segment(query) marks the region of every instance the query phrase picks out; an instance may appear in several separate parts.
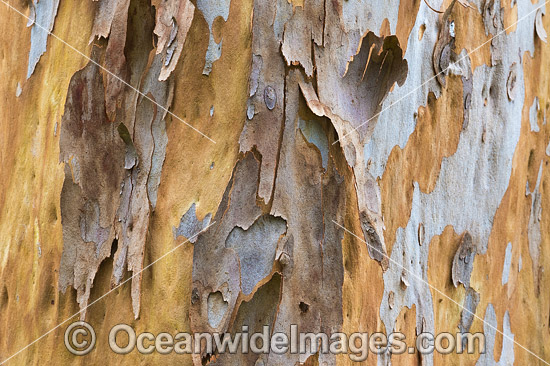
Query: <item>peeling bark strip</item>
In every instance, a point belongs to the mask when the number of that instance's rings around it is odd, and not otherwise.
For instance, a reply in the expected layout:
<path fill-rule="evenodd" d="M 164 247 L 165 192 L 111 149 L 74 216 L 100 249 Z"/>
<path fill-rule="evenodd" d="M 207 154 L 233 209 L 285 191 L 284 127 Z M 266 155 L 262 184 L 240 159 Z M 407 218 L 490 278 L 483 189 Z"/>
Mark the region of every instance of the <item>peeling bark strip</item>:
<path fill-rule="evenodd" d="M 99 68 L 90 62 L 85 68 L 74 75 L 70 84 L 61 128 L 60 143 L 60 160 L 65 163 L 65 180 L 61 197 L 61 206 L 64 246 L 63 256 L 61 260 L 59 284 L 63 292 L 71 285 L 77 290 L 77 300 L 82 310 L 86 307 L 95 275 L 102 261 L 111 255 L 111 246 L 117 235 L 114 227 L 120 202 L 120 188 L 124 178 L 124 161 L 125 149 L 115 125 L 108 122 L 105 111 L 103 83 Z M 96 48 L 94 57 L 98 57 L 99 52 Z M 84 319 L 85 313 L 80 317 Z"/>
<path fill-rule="evenodd" d="M 54 22 L 56 17 L 59 5 L 59 0 L 34 0 L 30 2 L 30 9 L 29 20 L 27 24 L 28 27 L 32 26 L 31 33 L 31 44 L 29 53 L 29 57 L 27 73 L 27 79 L 31 77 L 41 57 L 46 51 L 47 47 L 48 33 L 52 31 L 54 26 Z"/>
<path fill-rule="evenodd" d="M 109 122 L 109 86 L 113 87 L 113 78 L 101 73 L 99 67 L 91 62 L 72 78 L 61 127 L 60 148 L 60 160 L 66 163 L 66 175 L 61 200 L 64 246 L 59 283 L 63 292 L 71 285 L 77 290 L 77 300 L 82 310 L 86 308 L 95 276 L 102 261 L 108 257 L 113 256 L 112 287 L 120 284 L 126 270 L 136 273 L 141 273 L 151 212 L 155 208 L 162 166 L 164 162 L 167 140 L 165 124 L 165 112 L 159 111 L 155 103 L 170 106 L 172 98 L 172 82 L 158 82 L 164 66 L 164 59 L 146 49 L 125 49 L 132 59 L 127 60 L 131 68 L 130 81 L 139 80 L 140 91 L 151 99 L 141 97 L 130 88 L 121 88 L 114 94 L 119 94 L 118 99 L 125 101 L 124 108 L 119 104 L 111 105 L 113 114 L 118 111 L 116 122 Z M 123 49 L 127 42 L 124 29 L 123 39 L 114 40 L 118 35 L 113 34 L 113 25 L 106 50 L 105 59 L 106 64 L 110 63 L 108 55 L 118 54 L 126 65 Z M 134 315 L 138 317 L 140 309 L 141 274 L 132 279 L 132 303 Z M 101 50 L 94 45 L 93 59 L 98 63 L 101 59 Z M 139 16 L 143 16 L 144 7 L 136 6 L 131 10 Z M 124 2 L 123 12 L 127 17 L 129 2 Z M 108 82 L 104 88 L 103 80 L 104 76 Z M 153 31 L 145 28 L 144 33 Z M 81 318 L 86 318 L 83 310 Z"/>
<path fill-rule="evenodd" d="M 156 15 L 156 23 L 154 32 L 158 37 L 157 54 L 162 54 L 163 65 L 158 80 L 165 81 L 176 67 L 184 45 L 193 18 L 195 7 L 189 0 L 169 0 L 161 2 L 157 0 L 153 2 L 153 6 L 158 9 Z"/>
<path fill-rule="evenodd" d="M 342 325 L 341 298 L 343 271 L 341 241 L 344 233 L 332 224 L 332 220 L 339 220 L 343 217 L 345 206 L 343 178 L 337 171 L 332 157 L 325 172 L 321 155 L 301 134 L 297 134 L 299 107 L 299 72 L 292 71 L 286 81 L 286 116 L 276 183 L 271 209 L 257 204 L 260 164 L 252 152 L 246 153 L 236 166 L 231 180 L 214 220 L 216 224 L 200 236 L 195 246 L 193 262 L 193 286 L 190 313 L 193 332 L 226 332 L 235 327 L 234 319 L 239 316 L 248 301 L 261 302 L 262 290 L 278 272 L 283 277 L 281 297 L 272 298 L 266 307 L 277 309 L 272 321 L 262 325 L 273 325 L 273 332 L 288 331 L 288 324 L 298 324 L 303 331 L 320 332 L 336 332 Z M 271 354 L 262 361 L 280 365 L 299 362 L 299 354 L 294 356 Z M 320 358 L 334 363 L 334 355 L 324 355 Z M 305 283 L 320 283 L 316 288 L 303 288 Z M 196 355 L 195 361 L 198 365 L 206 355 Z M 255 363 L 260 355 L 255 355 Z"/>

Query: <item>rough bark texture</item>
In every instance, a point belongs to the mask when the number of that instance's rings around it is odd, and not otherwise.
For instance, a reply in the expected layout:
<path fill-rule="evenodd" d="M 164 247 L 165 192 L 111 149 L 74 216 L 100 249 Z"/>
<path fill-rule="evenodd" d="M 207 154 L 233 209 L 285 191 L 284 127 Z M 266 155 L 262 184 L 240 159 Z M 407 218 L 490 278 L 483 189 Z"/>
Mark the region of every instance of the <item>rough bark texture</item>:
<path fill-rule="evenodd" d="M 128 323 L 139 332 L 235 332 L 249 324 L 250 334 L 268 324 L 275 333 L 297 324 L 301 332 L 405 332 L 409 339 L 422 332 L 485 332 L 488 352 L 482 355 L 370 355 L 364 365 L 543 365 L 510 338 L 549 361 L 550 323 L 550 122 L 550 52 L 545 33 L 550 25 L 543 0 L 371 0 L 99 0 L 95 1 L 21 0 L 0 4 L 0 162 L 0 363 L 81 309 L 79 316 L 94 326 L 98 338 L 95 351 L 82 358 L 65 351 L 62 326 L 10 360 L 9 364 L 64 364 L 293 365 L 353 365 L 347 355 L 311 354 L 175 355 L 117 355 L 108 348 L 108 332 L 115 324 Z M 178 249 L 149 268 L 141 270 L 180 244 Z M 130 281 L 95 303 L 102 295 L 126 280 Z"/>

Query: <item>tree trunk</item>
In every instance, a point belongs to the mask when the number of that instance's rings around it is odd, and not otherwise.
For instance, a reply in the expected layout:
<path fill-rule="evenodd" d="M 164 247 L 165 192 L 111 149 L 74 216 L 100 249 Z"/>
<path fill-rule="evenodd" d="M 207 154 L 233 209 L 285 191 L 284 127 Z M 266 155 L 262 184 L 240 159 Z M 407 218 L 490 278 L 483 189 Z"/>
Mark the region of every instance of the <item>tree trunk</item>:
<path fill-rule="evenodd" d="M 73 2 L 56 0 L 2 1 L 0 8 L 1 39 L 0 198 L 0 361 L 9 364 L 55 364 L 294 365 L 539 365 L 550 364 L 549 334 L 550 243 L 550 123 L 546 123 L 550 104 L 550 58 L 545 29 L 549 24 L 544 0 L 370 0 L 105 0 Z M 138 333 L 216 333 L 261 332 L 290 334 L 293 327 L 300 333 L 403 333 L 411 347 L 422 333 L 483 333 L 486 352 L 444 354 L 440 352 L 375 353 L 364 346 L 344 352 L 277 352 L 273 345 L 264 352 L 224 353 L 203 343 L 189 355 L 157 347 L 153 354 L 117 354 L 108 343 L 112 327 L 125 322 Z M 64 341 L 69 325 L 79 320 L 90 323 L 97 337 L 94 349 L 83 357 L 69 353 Z M 128 341 L 121 335 L 116 342 L 122 346 Z"/>

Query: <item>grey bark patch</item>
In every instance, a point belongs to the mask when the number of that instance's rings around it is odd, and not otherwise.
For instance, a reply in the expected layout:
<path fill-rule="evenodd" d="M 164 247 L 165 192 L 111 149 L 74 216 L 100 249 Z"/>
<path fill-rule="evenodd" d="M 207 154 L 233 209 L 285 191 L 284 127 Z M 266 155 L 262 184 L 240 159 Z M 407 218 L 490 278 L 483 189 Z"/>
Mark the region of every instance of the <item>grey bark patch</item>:
<path fill-rule="evenodd" d="M 486 310 L 484 319 L 483 332 L 485 336 L 485 343 L 486 347 L 484 352 L 482 352 L 475 366 L 503 366 L 514 365 L 514 339 L 515 337 L 511 330 L 509 311 L 506 311 L 503 319 L 502 344 L 501 352 L 498 363 L 494 360 L 494 353 L 498 327 L 498 323 L 496 313 L 492 304 L 489 304 Z"/>
<path fill-rule="evenodd" d="M 255 109 L 254 104 L 251 103 L 251 101 L 248 101 L 247 112 L 247 116 L 248 120 L 252 120 L 254 116 L 255 112 Z"/>
<path fill-rule="evenodd" d="M 173 227 L 174 234 L 174 238 L 181 236 L 188 238 L 191 243 L 195 243 L 197 239 L 196 234 L 201 231 L 209 225 L 211 218 L 211 214 L 207 214 L 202 221 L 197 219 L 196 214 L 196 206 L 194 202 L 186 213 L 182 217 L 179 225 L 177 228 Z"/>
<path fill-rule="evenodd" d="M 152 128 L 152 132 L 154 144 L 153 154 L 151 160 L 151 169 L 149 174 L 149 178 L 147 182 L 147 190 L 150 202 L 153 209 L 154 210 L 156 206 L 158 193 L 158 189 L 161 179 L 162 168 L 165 160 L 166 150 L 168 139 L 166 129 L 166 122 L 164 118 L 157 118 L 153 121 Z"/>
<path fill-rule="evenodd" d="M 241 303 L 232 326 L 229 332 L 232 337 L 238 332 L 243 332 L 244 327 L 248 327 L 248 333 L 251 334 L 263 331 L 263 326 L 271 326 L 275 320 L 280 299 L 282 287 L 281 274 L 275 273 L 271 279 L 257 290 L 250 301 Z M 230 366 L 253 365 L 257 366 L 269 364 L 267 360 L 264 361 L 267 355 L 259 355 L 253 352 L 242 353 L 242 348 L 238 346 L 236 354 L 224 353 L 220 353 L 216 359 L 208 365 L 213 366 Z"/>
<path fill-rule="evenodd" d="M 505 254 L 505 258 L 503 267 L 502 278 L 502 284 L 503 286 L 508 283 L 511 266 L 512 254 L 512 244 L 513 243 L 509 242 L 506 249 Z"/>
<path fill-rule="evenodd" d="M 372 32 L 368 32 L 362 39 L 356 54 L 348 60 L 345 74 L 342 78 L 336 71 L 328 68 L 333 68 L 327 55 L 321 59 L 316 59 L 316 64 L 318 64 L 320 79 L 318 83 L 322 83 L 318 88 L 320 101 L 332 109 L 334 114 L 351 123 L 352 127 L 357 128 L 362 141 L 366 132 L 376 121 L 366 124 L 381 108 L 381 104 L 395 84 L 401 86 L 407 78 L 409 64 L 403 57 L 403 51 L 396 36 L 378 37 Z M 331 80 L 337 76 L 338 80 Z"/>
<path fill-rule="evenodd" d="M 46 52 L 48 36 L 53 29 L 56 16 L 59 4 L 59 0 L 35 0 L 33 5 L 35 16 L 35 21 L 32 26 L 31 33 L 31 45 L 29 55 L 27 74 L 27 80 L 33 74 L 34 70 L 42 55 Z"/>
<path fill-rule="evenodd" d="M 208 310 L 208 319 L 209 323 L 213 328 L 217 328 L 220 324 L 226 313 L 228 306 L 227 300 L 226 302 L 221 292 L 217 291 L 209 294 L 207 302 Z"/>
<path fill-rule="evenodd" d="M 252 65 L 249 80 L 249 97 L 255 96 L 259 83 L 260 74 L 262 70 L 263 60 L 261 56 L 254 54 L 252 60 Z"/>
<path fill-rule="evenodd" d="M 100 208 L 96 200 L 89 200 L 84 204 L 84 209 L 81 213 L 80 220 L 80 230 L 82 239 L 86 242 L 91 242 L 96 244 L 96 256 L 99 256 L 99 251 L 109 236 L 110 231 L 109 228 L 103 228 L 100 224 Z"/>
<path fill-rule="evenodd" d="M 149 170 L 146 183 L 147 189 L 147 193 L 152 209 L 154 210 L 157 202 L 158 188 L 160 184 L 162 169 L 165 160 L 166 150 L 168 139 L 166 129 L 166 120 L 167 110 L 160 111 L 146 99 L 144 98 L 138 102 L 136 110 L 136 116 L 146 119 L 146 126 L 148 137 L 143 141 L 149 143 L 142 153 L 147 156 Z M 161 55 L 156 55 L 143 81 L 142 91 L 146 94 L 154 101 L 161 105 L 168 107 L 172 104 L 174 83 L 170 80 L 163 82 L 157 81 L 165 70 L 162 64 Z"/>
<path fill-rule="evenodd" d="M 471 236 L 468 232 L 465 232 L 462 237 L 459 247 L 453 259 L 452 272 L 452 280 L 455 287 L 457 287 L 459 283 L 463 283 L 465 287 L 469 287 L 471 273 L 473 269 L 474 259 L 476 253 L 476 249 Z"/>
<path fill-rule="evenodd" d="M 249 295 L 260 281 L 269 275 L 272 269 L 278 242 L 287 230 L 286 221 L 280 218 L 269 215 L 264 215 L 259 218 L 249 229 L 245 231 L 239 227 L 235 227 L 228 236 L 225 243 L 226 248 L 233 248 L 237 253 L 239 257 L 241 270 L 241 287 L 244 294 Z"/>
<path fill-rule="evenodd" d="M 461 312 L 461 317 L 459 325 L 459 329 L 461 333 L 465 333 L 469 331 L 474 320 L 477 307 L 479 303 L 480 299 L 480 295 L 476 291 L 469 287 L 466 290 L 466 294 L 463 305 L 463 309 Z"/>
<path fill-rule="evenodd" d="M 299 118 L 299 127 L 307 141 L 315 145 L 318 149 L 321 155 L 323 168 L 326 169 L 327 167 L 329 151 L 328 140 L 325 132 L 320 124 L 316 121 L 306 121 Z"/>
<path fill-rule="evenodd" d="M 203 75 L 209 75 L 212 70 L 213 63 L 221 57 L 223 39 L 218 43 L 214 40 L 213 27 L 214 20 L 218 17 L 222 17 L 224 21 L 227 21 L 229 14 L 231 0 L 197 0 L 197 7 L 202 13 L 209 27 L 209 43 L 205 58 L 205 65 L 203 71 Z"/>
<path fill-rule="evenodd" d="M 225 247 L 226 240 L 232 230 L 237 226 L 247 231 L 262 214 L 261 210 L 256 204 L 257 191 L 259 175 L 259 162 L 252 153 L 246 153 L 237 163 L 234 169 L 233 174 L 214 217 L 214 224 L 201 234 L 195 244 L 193 254 L 193 285 L 196 296 L 189 309 L 192 332 L 210 332 L 214 331 L 225 332 L 237 305 L 237 300 L 241 293 L 239 257 L 235 249 Z M 228 304 L 228 310 L 217 328 L 213 328 L 208 321 L 207 297 L 210 293 L 217 291 L 223 292 L 224 299 Z M 204 348 L 200 354 L 205 355 Z"/>
<path fill-rule="evenodd" d="M 530 130 L 533 132 L 539 132 L 540 130 L 538 122 L 538 113 L 540 109 L 539 101 L 538 97 L 535 97 L 532 105 L 529 110 L 529 114 Z"/>
<path fill-rule="evenodd" d="M 264 100 L 266 105 L 269 110 L 273 110 L 274 109 L 277 102 L 277 96 L 275 91 L 273 87 L 268 85 L 264 90 Z"/>

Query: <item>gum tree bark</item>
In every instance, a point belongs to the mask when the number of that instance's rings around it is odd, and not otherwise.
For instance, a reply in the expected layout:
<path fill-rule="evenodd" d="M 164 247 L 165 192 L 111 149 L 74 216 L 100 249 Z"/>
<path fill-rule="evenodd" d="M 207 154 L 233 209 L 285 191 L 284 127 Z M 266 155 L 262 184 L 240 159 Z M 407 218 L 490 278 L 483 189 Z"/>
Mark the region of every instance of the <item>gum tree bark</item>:
<path fill-rule="evenodd" d="M 482 365 L 543 364 L 550 359 L 549 329 L 550 203 L 548 190 L 550 153 L 548 20 L 544 0 L 458 0 L 159 0 L 9 1 L 0 3 L 0 89 L 0 161 L 0 363 L 15 364 L 97 364 L 102 363 L 204 365 Z M 142 333 L 214 332 L 234 334 L 246 326 L 250 335 L 269 325 L 269 333 L 289 332 L 293 324 L 303 333 L 403 332 L 411 346 L 420 333 L 484 333 L 486 354 L 371 354 L 363 361 L 345 354 L 314 352 L 299 354 L 274 352 L 225 354 L 202 347 L 194 354 L 116 354 L 109 346 L 109 330 L 122 322 Z M 63 342 L 66 326 L 79 319 L 92 324 L 98 337 L 94 351 L 80 358 L 68 352 Z"/>

